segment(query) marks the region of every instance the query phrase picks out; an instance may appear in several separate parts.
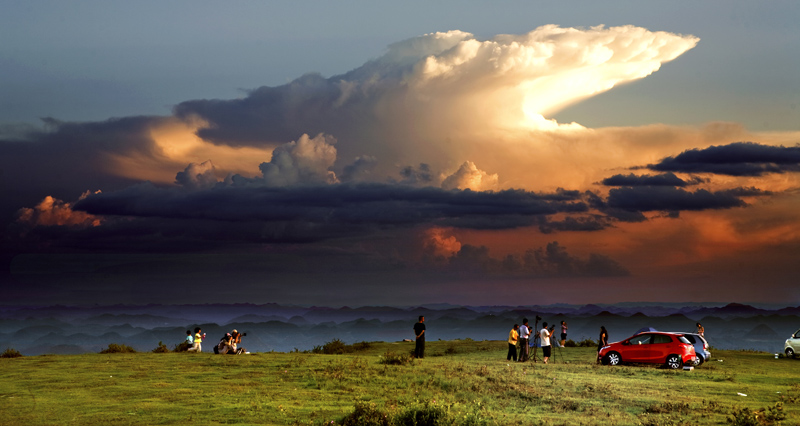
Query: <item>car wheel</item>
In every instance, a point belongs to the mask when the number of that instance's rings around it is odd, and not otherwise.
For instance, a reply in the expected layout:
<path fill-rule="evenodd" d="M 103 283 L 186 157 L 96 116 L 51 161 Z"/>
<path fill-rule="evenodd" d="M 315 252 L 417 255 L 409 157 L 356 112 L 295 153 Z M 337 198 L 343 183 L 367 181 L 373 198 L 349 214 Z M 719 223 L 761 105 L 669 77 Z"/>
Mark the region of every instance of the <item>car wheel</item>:
<path fill-rule="evenodd" d="M 677 369 L 681 368 L 683 363 L 681 357 L 673 354 L 668 356 L 665 364 L 668 368 L 673 369 Z"/>
<path fill-rule="evenodd" d="M 603 359 L 605 365 L 609 365 L 616 366 L 620 364 L 621 362 L 621 356 L 616 352 L 609 352 Z"/>
<path fill-rule="evenodd" d="M 792 348 L 786 348 L 785 351 L 786 356 L 790 358 L 794 358 L 795 356 L 795 354 Z"/>
<path fill-rule="evenodd" d="M 697 355 L 693 364 L 695 367 L 699 366 L 704 362 L 704 358 L 702 356 L 698 355 Z"/>

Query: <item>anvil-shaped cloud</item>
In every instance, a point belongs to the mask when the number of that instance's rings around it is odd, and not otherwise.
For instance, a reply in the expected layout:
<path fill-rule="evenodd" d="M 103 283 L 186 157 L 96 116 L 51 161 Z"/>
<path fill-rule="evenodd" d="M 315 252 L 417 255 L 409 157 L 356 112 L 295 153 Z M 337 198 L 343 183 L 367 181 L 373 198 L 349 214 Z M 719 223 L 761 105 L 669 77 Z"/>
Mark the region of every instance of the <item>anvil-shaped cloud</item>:
<path fill-rule="evenodd" d="M 429 34 L 391 45 L 385 55 L 345 74 L 326 78 L 311 73 L 284 86 L 259 88 L 241 100 L 197 100 L 182 103 L 175 108 L 176 117 L 206 124 L 197 131 L 200 138 L 218 145 L 253 146 L 284 143 L 302 134 L 328 133 L 338 138 L 340 158 L 353 158 L 364 155 L 376 158 L 384 176 L 393 174 L 395 165 L 424 163 L 452 170 L 485 149 L 485 144 L 498 145 L 501 139 L 521 131 L 581 128 L 578 124 L 561 125 L 545 118 L 566 106 L 624 83 L 645 77 L 698 43 L 697 37 L 657 32 L 631 26 L 583 29 L 565 28 L 549 25 L 523 35 L 501 35 L 482 41 L 461 30 Z"/>
<path fill-rule="evenodd" d="M 631 264 L 648 265 L 698 253 L 712 253 L 703 246 L 725 240 L 725 250 L 765 243 L 721 215 L 797 186 L 797 156 L 775 168 L 776 158 L 797 149 L 778 147 L 796 134 L 754 134 L 733 123 L 712 123 L 692 128 L 655 124 L 633 128 L 587 128 L 577 123 L 560 124 L 549 118 L 559 109 L 627 82 L 646 77 L 696 45 L 698 38 L 630 26 L 581 29 L 544 26 L 522 35 L 500 35 L 484 41 L 462 31 L 432 33 L 388 46 L 386 54 L 344 74 L 327 78 L 311 73 L 282 86 L 257 88 L 238 100 L 191 100 L 177 105 L 170 117 L 127 117 L 96 123 L 65 123 L 48 119 L 48 128 L 18 140 L 0 141 L 0 161 L 7 175 L 30 177 L 15 188 L 27 197 L 17 217 L 21 235 L 70 244 L 89 251 L 123 242 L 126 249 L 148 251 L 154 246 L 179 250 L 254 243 L 285 247 L 299 243 L 337 245 L 335 253 L 368 254 L 349 266 L 377 265 L 390 269 L 410 264 L 453 271 L 481 269 L 484 273 L 519 277 L 525 275 L 626 276 L 629 272 L 616 256 L 632 258 Z M 674 244 L 699 229 L 704 233 L 700 248 Z M 799 233 L 790 216 L 780 235 Z M 670 173 L 651 176 L 630 173 L 643 168 Z M 88 189 L 103 191 L 68 204 Z M 656 249 L 677 253 L 672 256 L 646 256 Z M 663 223 L 681 217 L 678 232 Z M 732 173 L 744 166 L 755 167 L 757 172 Z M 490 257 L 489 248 L 506 256 L 501 260 Z M 705 214 L 718 214 L 709 228 Z M 764 157 L 744 159 L 756 151 Z M 724 171 L 714 165 L 727 160 Z M 780 182 L 770 176 L 783 171 Z M 576 255 L 566 253 L 564 240 Z M 561 233 L 557 243 L 550 234 Z"/>

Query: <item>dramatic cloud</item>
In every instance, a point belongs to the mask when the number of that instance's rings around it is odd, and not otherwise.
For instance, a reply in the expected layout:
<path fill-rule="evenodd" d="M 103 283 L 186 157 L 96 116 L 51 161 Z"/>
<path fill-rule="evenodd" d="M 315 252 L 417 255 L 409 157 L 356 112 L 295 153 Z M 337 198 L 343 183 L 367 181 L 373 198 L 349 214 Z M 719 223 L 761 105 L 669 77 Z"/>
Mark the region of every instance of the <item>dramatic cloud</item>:
<path fill-rule="evenodd" d="M 126 117 L 91 123 L 70 123 L 47 119 L 41 129 L 18 128 L 5 132 L 0 144 L 5 213 L 27 236 L 1 239 L 10 260 L 35 237 L 51 250 L 87 252 L 184 253 L 205 251 L 224 254 L 214 270 L 208 263 L 169 258 L 158 266 L 189 281 L 231 270 L 246 270 L 250 294 L 262 293 L 265 285 L 286 289 L 304 280 L 297 292 L 308 293 L 322 282 L 348 289 L 352 280 L 382 296 L 388 286 L 415 283 L 418 295 L 441 280 L 466 281 L 492 292 L 501 280 L 512 294 L 524 280 L 558 278 L 561 282 L 684 273 L 680 266 L 742 258 L 736 253 L 790 253 L 800 242 L 797 226 L 800 148 L 784 148 L 800 139 L 796 132 L 754 133 L 735 123 L 710 123 L 693 126 L 654 124 L 637 127 L 588 128 L 578 123 L 557 123 L 551 118 L 559 109 L 622 84 L 646 77 L 698 44 L 698 38 L 628 26 L 579 29 L 544 26 L 522 35 L 499 35 L 483 41 L 464 31 L 435 32 L 393 44 L 384 55 L 346 73 L 328 78 L 310 73 L 281 86 L 256 88 L 237 100 L 192 100 L 178 104 L 170 117 Z M 647 168 L 662 173 L 637 175 L 629 172 Z M 453 287 L 437 286 L 438 294 L 450 294 Z M 694 277 L 707 273 L 698 265 Z M 124 270 L 138 272 L 138 263 Z"/>
<path fill-rule="evenodd" d="M 674 157 L 668 157 L 655 164 L 647 166 L 653 170 L 695 173 L 709 173 L 736 176 L 759 176 L 770 173 L 800 172 L 800 146 L 791 147 L 775 146 L 769 146 L 751 142 L 738 142 L 722 146 L 713 146 L 703 149 L 694 149 L 685 151 Z"/>
<path fill-rule="evenodd" d="M 75 208 L 97 215 L 198 219 L 225 221 L 304 221 L 328 225 L 347 224 L 414 225 L 440 221 L 459 223 L 492 221 L 500 217 L 498 223 L 513 227 L 514 223 L 505 222 L 502 218 L 509 216 L 532 216 L 585 211 L 587 206 L 578 199 L 552 200 L 550 195 L 517 190 L 507 190 L 495 192 L 478 192 L 467 190 L 447 190 L 431 187 L 415 187 L 373 183 L 365 184 L 305 185 L 285 188 L 266 185 L 239 185 L 235 184 L 188 192 L 142 184 L 111 193 L 94 194 L 76 203 Z M 456 222 L 463 218 L 468 222 Z"/>
<path fill-rule="evenodd" d="M 81 227 L 96 226 L 100 226 L 102 222 L 102 218 L 80 211 L 74 211 L 70 203 L 66 203 L 60 200 L 55 199 L 50 196 L 46 196 L 38 205 L 33 208 L 21 208 L 18 214 L 18 222 L 32 226 L 76 226 Z M 90 195 L 86 192 L 81 198 L 81 200 Z"/>
<path fill-rule="evenodd" d="M 568 253 L 565 247 L 560 246 L 557 241 L 548 243 L 544 248 L 526 250 L 523 254 L 510 254 L 501 259 L 495 259 L 489 255 L 490 250 L 484 246 L 465 245 L 449 259 L 448 268 L 461 274 L 487 274 L 549 277 L 590 276 L 596 277 L 619 276 L 627 276 L 629 272 L 615 261 L 605 256 L 592 253 L 586 260 Z"/>
<path fill-rule="evenodd" d="M 483 41 L 466 32 L 432 33 L 392 45 L 383 56 L 345 74 L 326 78 L 311 73 L 280 87 L 262 87 L 251 92 L 244 99 L 187 101 L 175 107 L 175 115 L 181 119 L 207 124 L 196 132 L 202 138 L 218 145 L 259 146 L 279 144 L 304 133 L 333 135 L 341 142 L 336 146 L 343 158 L 354 158 L 366 155 L 377 160 L 376 168 L 385 176 L 394 176 L 394 165 L 425 163 L 437 169 L 450 169 L 453 162 L 476 161 L 484 148 L 486 133 L 497 135 L 498 130 L 558 129 L 558 124 L 544 118 L 572 103 L 612 88 L 616 85 L 645 77 L 695 45 L 698 38 L 648 30 L 631 26 L 583 29 L 561 28 L 553 25 L 541 27 L 525 35 L 502 35 Z M 566 128 L 581 129 L 577 124 Z"/>
<path fill-rule="evenodd" d="M 607 186 L 665 186 L 682 187 L 699 184 L 704 181 L 698 177 L 694 177 L 688 181 L 681 179 L 673 173 L 666 173 L 654 176 L 648 175 L 644 175 L 638 176 L 633 174 L 625 175 L 616 175 L 602 180 L 600 184 Z"/>
<path fill-rule="evenodd" d="M 720 209 L 745 206 L 747 204 L 729 192 L 712 192 L 702 189 L 692 192 L 677 188 L 667 187 L 630 187 L 628 188 L 617 188 L 610 190 L 607 202 L 609 207 L 631 211 L 670 211 L 693 210 Z"/>
<path fill-rule="evenodd" d="M 215 185 L 219 181 L 215 175 L 215 168 L 212 162 L 210 160 L 199 164 L 195 163 L 191 163 L 184 171 L 180 172 L 176 175 L 175 182 L 176 183 L 190 189 L 194 189 L 207 188 Z"/>
<path fill-rule="evenodd" d="M 447 189 L 469 189 L 477 191 L 493 190 L 497 188 L 498 184 L 498 175 L 494 174 L 490 175 L 476 167 L 474 163 L 468 161 L 463 164 L 455 173 L 445 178 L 442 183 L 442 188 Z"/>

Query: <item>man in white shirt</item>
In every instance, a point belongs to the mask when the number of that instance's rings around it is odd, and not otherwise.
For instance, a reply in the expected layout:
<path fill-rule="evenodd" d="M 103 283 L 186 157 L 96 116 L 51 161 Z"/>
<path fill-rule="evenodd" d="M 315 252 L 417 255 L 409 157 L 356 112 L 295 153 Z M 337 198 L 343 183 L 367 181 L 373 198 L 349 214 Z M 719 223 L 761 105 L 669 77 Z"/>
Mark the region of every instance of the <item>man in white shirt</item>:
<path fill-rule="evenodd" d="M 543 328 L 539 333 L 543 356 L 543 362 L 547 365 L 551 352 L 551 346 L 550 339 L 552 332 L 547 329 L 548 322 L 543 322 Z"/>
<path fill-rule="evenodd" d="M 523 325 L 519 329 L 519 339 L 520 349 L 519 362 L 524 362 L 528 360 L 529 356 L 529 339 L 531 331 L 528 325 L 528 319 L 523 317 Z"/>

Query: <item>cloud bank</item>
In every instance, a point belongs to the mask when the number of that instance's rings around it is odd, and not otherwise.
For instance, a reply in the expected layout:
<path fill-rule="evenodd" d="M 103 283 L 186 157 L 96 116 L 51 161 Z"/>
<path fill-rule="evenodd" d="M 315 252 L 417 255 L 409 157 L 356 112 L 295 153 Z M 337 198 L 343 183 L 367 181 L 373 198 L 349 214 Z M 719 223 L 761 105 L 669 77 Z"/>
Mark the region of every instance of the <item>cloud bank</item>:
<path fill-rule="evenodd" d="M 175 251 L 248 249 L 270 253 L 269 271 L 284 273 L 308 272 L 303 255 L 314 252 L 322 271 L 430 271 L 434 277 L 526 277 L 629 277 L 643 272 L 634 266 L 646 252 L 652 256 L 643 264 L 675 271 L 654 259 L 679 258 L 684 253 L 710 253 L 707 241 L 719 242 L 722 233 L 734 234 L 737 243 L 725 247 L 766 247 L 769 243 L 749 232 L 767 200 L 794 205 L 799 160 L 798 147 L 784 147 L 797 133 L 754 133 L 734 123 L 709 123 L 698 126 L 585 127 L 578 123 L 558 123 L 549 117 L 562 108 L 620 85 L 647 77 L 698 44 L 699 38 L 630 26 L 577 29 L 549 25 L 521 35 L 499 35 L 483 41 L 462 30 L 432 33 L 390 45 L 384 55 L 333 78 L 310 73 L 281 86 L 256 88 L 238 100 L 200 99 L 178 103 L 169 117 L 122 117 L 99 122 L 69 123 L 47 118 L 40 129 L 20 131 L 0 142 L 0 160 L 5 178 L 13 177 L 5 215 L 13 218 L 17 233 L 65 250 Z M 770 212 L 794 236 L 797 215 L 787 208 Z M 679 255 L 658 257 L 657 249 L 669 251 L 673 244 L 684 249 Z M 710 237 L 705 241 L 684 237 L 701 231 Z M 721 229 L 716 233 L 709 232 L 708 217 Z"/>

